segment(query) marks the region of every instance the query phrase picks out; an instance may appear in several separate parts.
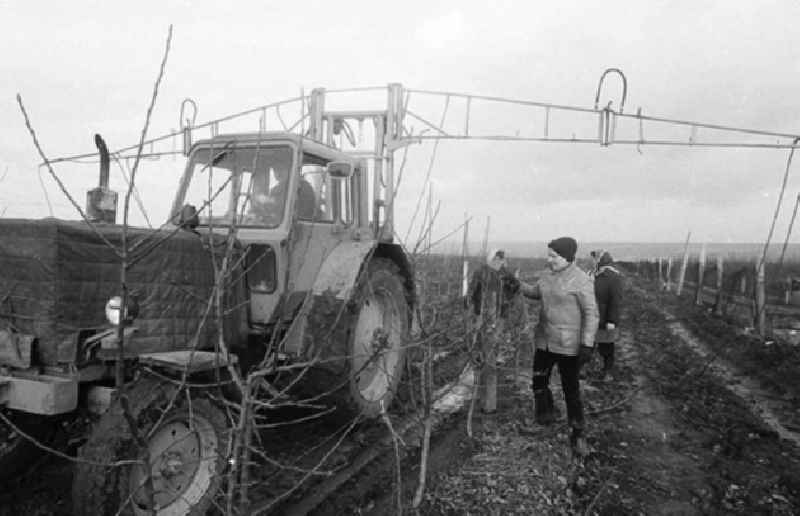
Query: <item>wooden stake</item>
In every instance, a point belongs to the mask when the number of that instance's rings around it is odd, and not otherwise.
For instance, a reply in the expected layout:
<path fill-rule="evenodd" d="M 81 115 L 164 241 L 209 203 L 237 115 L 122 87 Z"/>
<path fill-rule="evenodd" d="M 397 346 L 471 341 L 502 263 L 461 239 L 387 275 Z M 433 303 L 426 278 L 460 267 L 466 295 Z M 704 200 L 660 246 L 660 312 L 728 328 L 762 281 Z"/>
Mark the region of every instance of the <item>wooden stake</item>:
<path fill-rule="evenodd" d="M 672 287 L 672 279 L 671 281 L 672 276 L 673 260 L 672 256 L 669 256 L 667 262 L 666 276 L 666 280 L 665 287 L 666 291 L 671 291 Z"/>
<path fill-rule="evenodd" d="M 497 341 L 496 334 L 498 329 L 502 330 L 497 304 L 496 296 L 500 296 L 499 292 L 493 294 L 489 286 L 490 279 L 488 270 L 484 268 L 483 281 L 483 293 L 481 303 L 481 319 L 480 338 L 481 350 L 484 360 L 479 377 L 480 388 L 479 395 L 482 405 L 483 412 L 492 412 L 496 411 L 497 391 L 496 348 Z M 483 246 L 485 261 L 488 257 L 488 244 L 491 218 L 487 217 Z"/>
<path fill-rule="evenodd" d="M 699 306 L 702 305 L 702 298 L 704 278 L 705 269 L 706 253 L 706 246 L 704 243 L 701 248 L 700 255 L 698 260 L 697 271 L 698 272 L 697 285 L 695 300 L 695 304 Z"/>
<path fill-rule="evenodd" d="M 691 231 L 689 231 L 686 239 L 681 267 L 679 275 L 679 279 L 676 293 L 679 297 L 681 295 L 685 278 L 686 269 L 688 264 L 689 250 L 689 243 L 691 235 Z"/>
<path fill-rule="evenodd" d="M 469 272 L 468 255 L 469 257 L 468 244 L 469 222 L 468 214 L 465 211 L 464 218 L 464 226 L 461 257 L 462 255 L 462 284 L 461 293 L 462 297 L 467 297 L 469 285 Z"/>
<path fill-rule="evenodd" d="M 766 335 L 766 309 L 765 276 L 765 263 L 761 262 L 756 266 L 755 301 L 755 319 L 754 323 L 760 336 L 765 339 Z"/>
<path fill-rule="evenodd" d="M 791 282 L 791 278 L 787 278 L 786 283 L 785 281 L 784 300 L 784 304 L 786 305 L 790 305 L 791 287 L 792 287 Z M 799 195 L 799 200 L 800 198 L 800 193 Z"/>
<path fill-rule="evenodd" d="M 714 313 L 717 315 L 722 315 L 726 312 L 724 305 L 726 299 L 723 293 L 723 281 L 724 277 L 723 272 L 723 268 L 724 264 L 722 255 L 718 255 L 716 259 L 716 294 L 714 308 Z"/>

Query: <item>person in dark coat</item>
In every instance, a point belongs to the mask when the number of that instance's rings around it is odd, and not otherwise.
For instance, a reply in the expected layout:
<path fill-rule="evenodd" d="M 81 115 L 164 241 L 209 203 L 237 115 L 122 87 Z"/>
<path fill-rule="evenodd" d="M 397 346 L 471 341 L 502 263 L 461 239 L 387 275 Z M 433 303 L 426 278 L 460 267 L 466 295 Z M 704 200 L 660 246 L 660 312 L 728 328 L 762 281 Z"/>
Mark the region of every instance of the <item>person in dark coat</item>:
<path fill-rule="evenodd" d="M 613 265 L 613 260 L 609 252 L 603 252 L 599 257 L 594 277 L 594 288 L 599 314 L 598 330 L 595 337 L 598 351 L 603 360 L 602 379 L 608 379 L 614 364 L 614 354 L 615 342 L 618 338 L 618 330 L 622 297 L 622 282 L 620 273 Z"/>
<path fill-rule="evenodd" d="M 580 393 L 579 374 L 581 366 L 590 360 L 593 352 L 595 333 L 598 326 L 598 314 L 593 282 L 574 262 L 578 243 L 570 237 L 561 237 L 548 243 L 547 265 L 549 270 L 542 274 L 536 284 L 520 283 L 520 292 L 527 297 L 541 300 L 540 314 L 534 337 L 535 345 L 532 388 L 534 395 L 534 411 L 537 422 L 545 425 L 555 421 L 555 409 L 552 394 L 549 387 L 551 373 L 554 366 L 558 365 L 567 409 L 568 423 L 571 429 L 570 442 L 574 455 L 585 456 L 588 450 L 584 434 L 584 417 Z"/>

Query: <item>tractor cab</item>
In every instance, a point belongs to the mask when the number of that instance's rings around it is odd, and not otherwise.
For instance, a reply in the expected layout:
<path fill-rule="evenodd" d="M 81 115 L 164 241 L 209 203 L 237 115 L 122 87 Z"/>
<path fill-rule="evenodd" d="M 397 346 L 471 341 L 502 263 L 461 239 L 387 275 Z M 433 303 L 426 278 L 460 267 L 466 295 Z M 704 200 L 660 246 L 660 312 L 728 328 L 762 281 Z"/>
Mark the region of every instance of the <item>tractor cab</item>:
<path fill-rule="evenodd" d="M 370 239 L 366 201 L 360 193 L 366 190 L 364 167 L 354 158 L 332 147 L 289 133 L 226 134 L 199 141 L 191 148 L 172 211 L 175 221 L 196 231 L 223 233 L 235 224 L 237 238 L 245 252 L 244 267 L 249 298 L 249 318 L 251 329 L 268 331 L 283 320 L 290 321 L 312 286 L 325 257 L 342 241 Z"/>

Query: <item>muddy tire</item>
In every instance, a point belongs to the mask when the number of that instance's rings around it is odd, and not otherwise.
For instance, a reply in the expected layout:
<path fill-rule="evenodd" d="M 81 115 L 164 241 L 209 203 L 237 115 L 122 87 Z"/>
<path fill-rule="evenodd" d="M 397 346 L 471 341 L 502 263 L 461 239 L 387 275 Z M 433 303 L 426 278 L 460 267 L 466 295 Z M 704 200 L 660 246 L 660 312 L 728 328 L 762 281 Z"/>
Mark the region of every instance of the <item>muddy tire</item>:
<path fill-rule="evenodd" d="M 42 455 L 43 451 L 4 423 L 0 421 L 0 481 L 4 481 L 24 472 L 33 465 L 35 459 Z M 48 444 L 52 436 L 52 424 L 45 417 L 19 413 L 14 411 L 3 409 L 3 414 L 8 418 L 22 431 L 44 444 Z"/>
<path fill-rule="evenodd" d="M 308 372 L 306 392 L 325 392 L 324 398 L 337 405 L 336 413 L 341 416 L 352 416 L 357 414 L 370 418 L 380 414 L 382 407 L 388 408 L 395 395 L 404 370 L 406 347 L 409 340 L 410 310 L 403 279 L 397 266 L 388 259 L 376 258 L 371 260 L 361 277 L 351 300 L 344 307 L 334 303 L 329 309 L 313 315 L 312 335 L 317 334 L 319 365 Z"/>
<path fill-rule="evenodd" d="M 174 405 L 161 418 L 174 390 L 171 384 L 144 378 L 127 390 L 131 414 L 135 420 L 139 438 L 144 440 L 149 452 L 150 469 L 149 476 L 143 464 L 112 466 L 106 464 L 127 460 L 141 460 L 147 453 L 140 449 L 127 421 L 119 400 L 115 401 L 94 428 L 78 455 L 79 460 L 73 479 L 73 512 L 77 515 L 102 515 L 113 514 L 136 515 L 153 514 L 161 516 L 204 515 L 211 505 L 220 488 L 225 467 L 230 434 L 227 418 L 217 407 L 207 400 L 195 396 L 189 404 L 184 393 L 179 395 Z M 152 499 L 147 493 L 148 475 L 153 487 Z M 158 507 L 157 511 L 152 512 L 151 501 Z"/>

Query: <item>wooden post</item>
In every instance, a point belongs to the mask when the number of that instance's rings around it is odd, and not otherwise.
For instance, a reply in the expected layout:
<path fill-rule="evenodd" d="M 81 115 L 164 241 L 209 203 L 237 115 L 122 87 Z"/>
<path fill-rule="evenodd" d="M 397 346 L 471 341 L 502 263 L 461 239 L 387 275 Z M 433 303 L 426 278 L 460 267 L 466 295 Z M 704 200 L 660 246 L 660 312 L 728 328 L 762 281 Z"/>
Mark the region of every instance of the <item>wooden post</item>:
<path fill-rule="evenodd" d="M 714 308 L 714 315 L 723 315 L 725 312 L 724 301 L 725 303 L 725 297 L 723 291 L 723 282 L 724 278 L 723 273 L 723 259 L 721 255 L 718 255 L 716 259 L 716 294 Z"/>
<path fill-rule="evenodd" d="M 663 277 L 662 262 L 662 258 L 658 256 L 658 284 L 660 289 L 663 289 Z"/>
<path fill-rule="evenodd" d="M 496 296 L 500 296 L 500 292 L 492 293 L 488 287 L 489 283 L 488 273 L 483 275 L 483 293 L 481 297 L 481 325 L 480 329 L 481 343 L 481 349 L 484 360 L 479 376 L 479 380 L 481 388 L 479 397 L 482 402 L 482 410 L 486 413 L 496 412 L 497 400 L 497 390 L 498 386 L 497 377 L 498 372 L 496 361 L 500 335 L 502 335 L 503 327 L 502 321 L 499 317 L 498 305 Z M 483 245 L 483 254 L 484 264 L 488 256 L 488 247 L 491 218 L 487 216 Z"/>
<path fill-rule="evenodd" d="M 465 218 L 463 235 L 462 248 L 462 280 L 461 297 L 467 297 L 469 286 L 469 276 L 468 253 L 468 245 L 469 219 L 467 214 L 465 211 L 464 218 Z"/>
<path fill-rule="evenodd" d="M 755 323 L 758 333 L 762 338 L 766 337 L 766 304 L 765 281 L 765 264 L 760 260 L 756 266 L 755 299 Z"/>
<path fill-rule="evenodd" d="M 704 243 L 701 248 L 700 255 L 698 260 L 697 271 L 698 275 L 697 280 L 697 286 L 695 300 L 695 304 L 699 306 L 702 305 L 702 298 L 704 278 L 705 269 L 706 253 L 706 246 Z"/>
<path fill-rule="evenodd" d="M 672 279 L 671 281 L 672 274 L 673 260 L 672 256 L 668 256 L 666 275 L 665 291 L 671 291 L 672 287 Z"/>
<path fill-rule="evenodd" d="M 791 290 L 791 278 L 787 278 L 787 279 L 784 283 L 784 304 L 789 306 L 790 302 Z"/>
<path fill-rule="evenodd" d="M 689 244 L 691 233 L 689 230 L 685 244 L 682 262 L 681 266 L 676 294 L 679 296 L 681 295 L 685 278 L 686 269 L 688 264 L 689 250 Z"/>

